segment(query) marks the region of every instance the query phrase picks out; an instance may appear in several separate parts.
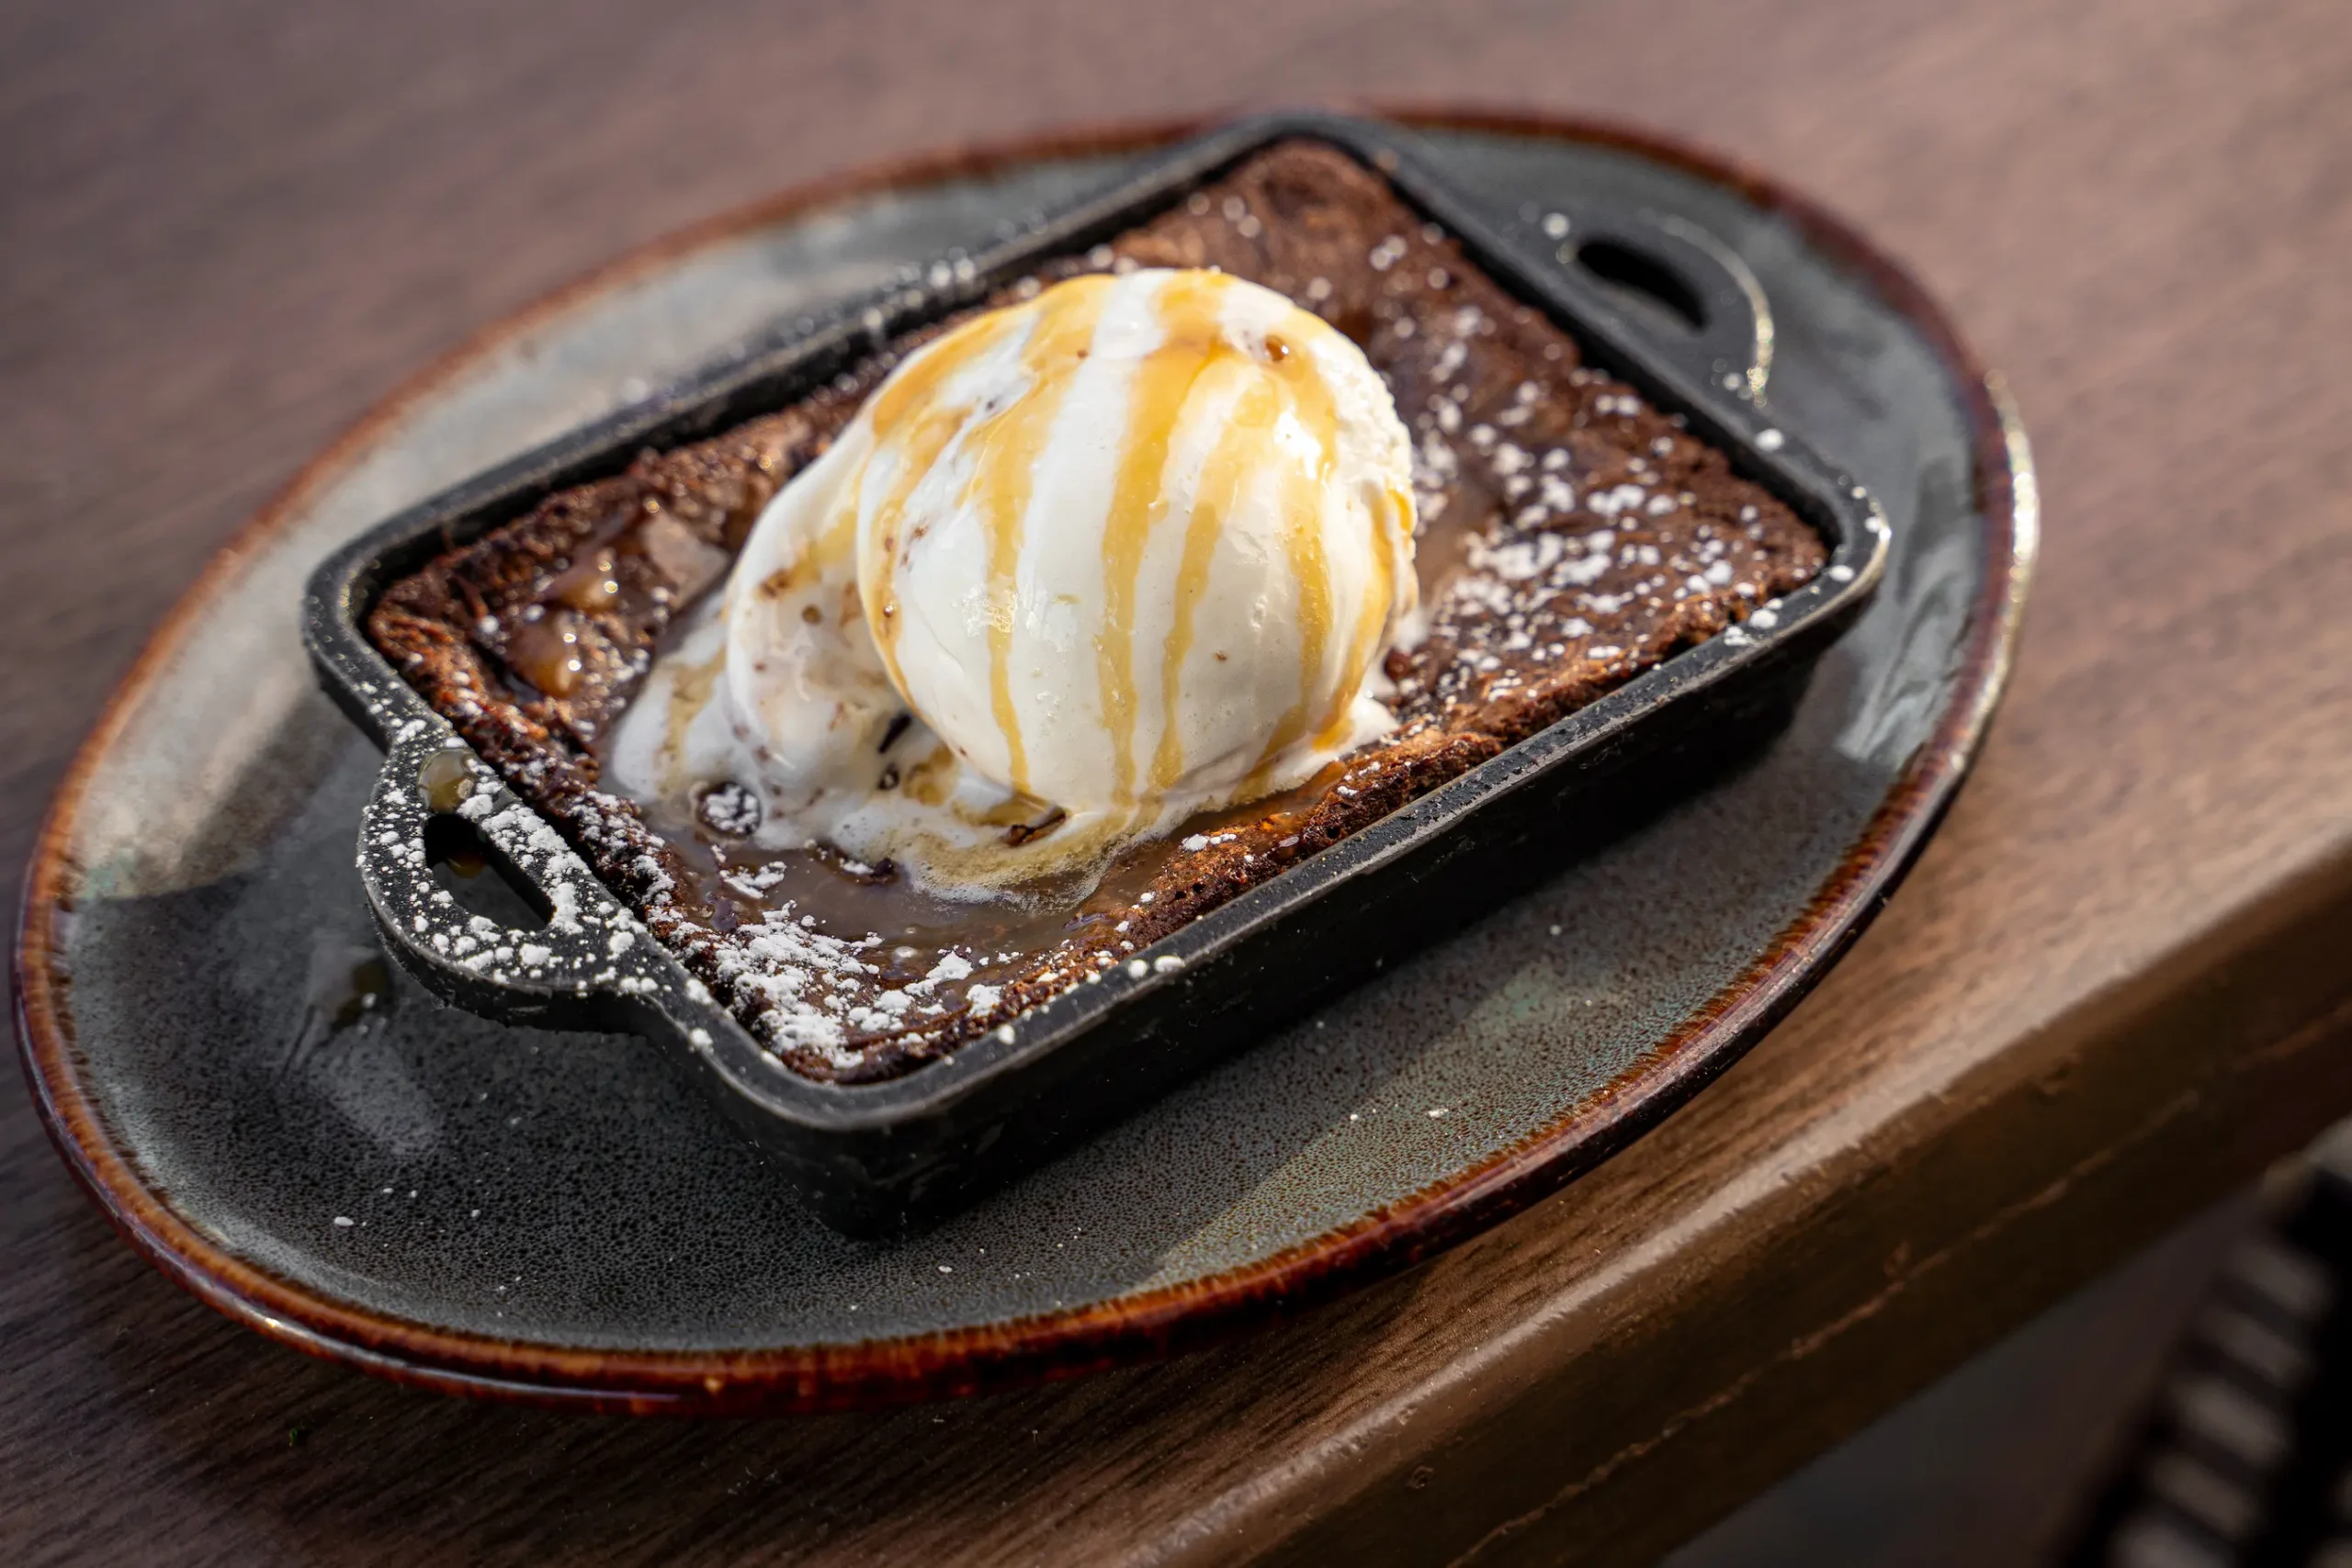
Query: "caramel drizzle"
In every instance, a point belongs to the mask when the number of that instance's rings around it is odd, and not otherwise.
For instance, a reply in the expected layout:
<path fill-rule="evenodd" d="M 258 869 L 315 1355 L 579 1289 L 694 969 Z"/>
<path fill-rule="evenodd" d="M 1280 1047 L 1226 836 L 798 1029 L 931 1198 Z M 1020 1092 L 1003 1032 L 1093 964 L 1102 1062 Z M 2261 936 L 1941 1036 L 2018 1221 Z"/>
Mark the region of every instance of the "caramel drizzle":
<path fill-rule="evenodd" d="M 1151 791 L 1161 795 L 1173 788 L 1186 762 L 1178 716 L 1182 671 L 1194 642 L 1196 612 L 1205 593 L 1218 538 L 1253 470 L 1252 461 L 1283 409 L 1273 385 L 1254 376 L 1246 381 L 1227 416 L 1226 428 L 1202 468 L 1182 547 L 1171 627 L 1162 653 L 1161 683 L 1163 723 L 1151 770 Z"/>
<path fill-rule="evenodd" d="M 1035 324 L 1021 353 L 1029 385 L 1023 393 L 972 429 L 966 440 L 977 457 L 964 499 L 979 512 L 989 544 L 987 592 L 991 711 L 1007 749 L 1007 781 L 1019 795 L 1031 795 L 1028 763 L 1012 685 L 1012 648 L 1018 619 L 1018 570 L 1035 472 L 1080 362 L 1089 350 L 1114 282 L 1100 275 L 1071 280 L 1040 298 Z"/>
<path fill-rule="evenodd" d="M 820 559 L 831 558 L 857 536 L 856 522 L 866 475 L 876 457 L 913 416 L 896 450 L 897 465 L 888 489 L 875 510 L 872 532 L 879 592 L 861 596 L 870 633 L 893 686 L 905 697 L 906 684 L 896 654 L 902 624 L 896 588 L 900 524 L 913 491 L 964 426 L 968 408 L 939 406 L 936 394 L 946 379 L 993 347 L 1029 315 L 1011 310 L 982 313 L 945 334 L 888 380 L 869 405 L 867 417 L 874 442 L 858 472 L 841 486 L 835 510 L 816 547 Z"/>
<path fill-rule="evenodd" d="M 1136 677 L 1136 606 L 1146 548 L 1171 508 L 1165 476 L 1169 448 L 1196 388 L 1213 365 L 1236 355 L 1223 334 L 1220 318 L 1223 287 L 1216 275 L 1182 272 L 1163 284 L 1154 301 L 1164 336 L 1136 369 L 1103 536 L 1105 610 L 1096 644 L 1101 707 L 1113 744 L 1114 800 L 1121 805 L 1136 804 L 1137 687 Z M 1173 707 L 1162 711 L 1161 750 L 1173 728 Z M 1163 659 L 1162 693 L 1170 690 L 1168 666 Z M 1187 560 L 1190 557 L 1194 529 L 1187 531 Z"/>
<path fill-rule="evenodd" d="M 1350 643 L 1347 669 L 1365 671 L 1380 652 L 1378 645 L 1387 627 L 1387 614 L 1396 585 L 1396 543 L 1398 533 L 1408 528 L 1410 500 L 1394 491 L 1384 491 L 1372 513 L 1371 592 L 1363 597 Z M 1344 688 L 1335 692 L 1316 731 L 1313 744 L 1317 750 L 1328 750 L 1339 743 L 1350 723 L 1355 691 Z"/>
<path fill-rule="evenodd" d="M 1328 387 L 1312 362 L 1312 355 L 1293 352 L 1273 362 L 1275 374 L 1283 382 L 1290 412 L 1306 434 L 1317 456 L 1310 468 L 1293 468 L 1283 475 L 1283 498 L 1284 543 L 1298 592 L 1299 661 L 1297 694 L 1262 750 L 1244 789 L 1249 793 L 1263 793 L 1274 762 L 1308 730 L 1316 682 L 1321 670 L 1335 620 L 1334 588 L 1322 538 L 1322 515 L 1336 463 L 1337 412 Z"/>

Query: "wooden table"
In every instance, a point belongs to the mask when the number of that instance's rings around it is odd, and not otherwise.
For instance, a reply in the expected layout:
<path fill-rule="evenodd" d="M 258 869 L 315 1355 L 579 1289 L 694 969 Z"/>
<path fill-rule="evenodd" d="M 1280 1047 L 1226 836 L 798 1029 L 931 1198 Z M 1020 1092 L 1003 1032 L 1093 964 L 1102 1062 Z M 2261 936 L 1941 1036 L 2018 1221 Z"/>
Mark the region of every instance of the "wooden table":
<path fill-rule="evenodd" d="M 1228 0 L 1148 6 L 756 6 L 739 0 L 331 8 L 277 0 L 94 7 L 47 0 L 0 17 L 0 525 L 15 597 L 0 625 L 0 853 L 13 880 L 63 762 L 139 641 L 214 547 L 314 448 L 437 351 L 616 250 L 793 180 L 880 157 L 1081 119 L 1369 95 L 1620 113 L 1739 150 L 1841 209 L 1913 264 L 2012 381 L 2041 460 L 2048 543 L 2014 687 L 1981 766 L 1915 875 L 1847 962 L 1774 1037 L 1662 1131 L 1561 1196 L 1422 1269 L 1259 1337 L 1166 1367 L 887 1416 L 695 1426 L 558 1416 L 414 1394 L 277 1349 L 182 1297 L 115 1241 L 53 1159 L 19 1090 L 1 1108 L 0 1543 L 11 1562 L 1645 1562 L 2352 1106 L 2352 33 L 2333 0 L 2114 0 L 2061 7 L 2008 0 L 1899 11 L 1873 1 L 1427 5 Z"/>

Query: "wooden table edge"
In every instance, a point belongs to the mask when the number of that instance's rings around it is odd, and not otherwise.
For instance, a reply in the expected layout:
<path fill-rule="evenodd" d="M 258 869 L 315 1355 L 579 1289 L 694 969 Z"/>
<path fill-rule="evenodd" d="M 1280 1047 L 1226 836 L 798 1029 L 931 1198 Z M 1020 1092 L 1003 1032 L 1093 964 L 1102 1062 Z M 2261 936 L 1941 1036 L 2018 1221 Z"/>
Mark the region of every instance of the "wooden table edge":
<path fill-rule="evenodd" d="M 2313 1137 L 2352 1100 L 2352 845 L 2233 908 L 2138 975 L 2118 979 L 1859 1134 L 1815 1138 L 1830 1157 L 1772 1170 L 1676 1238 L 1572 1279 L 1519 1329 L 1450 1362 L 1442 1374 L 1399 1392 L 1248 1486 L 1204 1504 L 1182 1539 L 1136 1557 L 1155 1563 L 1330 1562 L 1353 1552 L 1397 1562 L 1647 1563 Z M 1431 1295 L 1485 1248 L 1508 1247 L 1600 1189 L 1567 1191 L 1418 1277 Z M 1616 1367 L 1680 1370 L 1637 1420 L 1598 1430 L 1588 1416 L 1611 1407 L 1610 1376 Z"/>

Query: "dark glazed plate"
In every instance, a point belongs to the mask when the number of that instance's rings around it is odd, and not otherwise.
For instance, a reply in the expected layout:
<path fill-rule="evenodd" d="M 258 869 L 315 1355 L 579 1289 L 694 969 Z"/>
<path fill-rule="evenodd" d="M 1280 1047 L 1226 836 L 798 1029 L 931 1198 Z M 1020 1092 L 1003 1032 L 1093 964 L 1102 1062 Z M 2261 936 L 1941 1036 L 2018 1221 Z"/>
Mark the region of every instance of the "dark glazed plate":
<path fill-rule="evenodd" d="M 312 570 L 382 516 L 647 393 L 784 319 L 867 290 L 958 239 L 1102 186 L 1170 134 L 1151 130 L 948 160 L 797 194 L 641 255 L 484 336 L 324 455 L 208 574 L 156 638 L 80 757 L 49 823 L 28 886 L 16 976 L 27 1073 L 65 1159 L 117 1225 L 172 1278 L 232 1316 L 297 1347 L 430 1387 L 601 1408 L 709 1412 L 831 1408 L 968 1391 L 1166 1354 L 1424 1258 L 1558 1188 L 1685 1100 L 1793 1004 L 1890 892 L 1958 784 L 1998 694 L 2032 551 L 2034 502 L 2023 440 L 1986 377 L 1917 288 L 1838 222 L 1777 187 L 1675 146 L 1589 125 L 1461 120 L 1423 126 L 1420 152 L 1514 249 L 1548 257 L 1547 215 L 1586 202 L 1690 226 L 1748 273 L 1774 326 L 1765 406 L 1871 487 L 1894 525 L 1880 593 L 1818 665 L 1790 725 L 1741 772 L 1581 860 L 1561 875 L 915 1239 L 852 1242 L 778 1197 L 776 1173 L 642 1040 L 495 1025 L 439 1003 L 384 959 L 350 856 L 351 830 L 381 759 L 311 686 L 293 609 Z"/>
<path fill-rule="evenodd" d="M 1819 655 L 1878 586 L 1887 527 L 1862 488 L 1780 429 L 1752 393 L 1770 316 L 1734 262 L 1699 231 L 1587 198 L 1568 224 L 1577 254 L 1608 272 L 1525 258 L 1396 132 L 1372 121 L 1289 114 L 1232 126 L 1183 144 L 1066 210 L 929 259 L 885 292 L 787 328 L 776 341 L 392 517 L 327 560 L 310 583 L 302 629 L 324 688 L 389 754 L 356 829 L 360 879 L 386 946 L 410 973 L 443 998 L 506 1022 L 638 1031 L 684 1060 L 773 1159 L 780 1186 L 845 1234 L 877 1236 L 929 1222 L 1131 1112 L 1188 1077 L 1538 882 L 1597 837 L 1586 825 L 1618 824 L 1668 780 L 1716 768 L 1787 719 Z M 1262 148 L 1297 137 L 1321 141 L 1379 170 L 1408 205 L 1443 226 L 1498 284 L 1568 328 L 1590 358 L 1629 381 L 1812 525 L 1832 551 L 1816 579 L 1488 761 L 944 1058 L 883 1084 L 830 1084 L 801 1077 L 772 1055 L 625 909 L 549 825 L 507 790 L 366 637 L 365 620 L 385 587 L 565 489 L 621 471 L 639 453 L 699 439 L 803 398 L 878 344 L 995 292 L 1025 274 L 1148 220 Z M 472 770 L 486 846 L 537 911 L 575 903 L 562 922 L 508 929 L 453 900 L 430 871 L 435 835 L 470 832 L 439 778 L 453 747 Z M 1600 277 L 1679 303 L 1690 321 L 1643 325 Z"/>

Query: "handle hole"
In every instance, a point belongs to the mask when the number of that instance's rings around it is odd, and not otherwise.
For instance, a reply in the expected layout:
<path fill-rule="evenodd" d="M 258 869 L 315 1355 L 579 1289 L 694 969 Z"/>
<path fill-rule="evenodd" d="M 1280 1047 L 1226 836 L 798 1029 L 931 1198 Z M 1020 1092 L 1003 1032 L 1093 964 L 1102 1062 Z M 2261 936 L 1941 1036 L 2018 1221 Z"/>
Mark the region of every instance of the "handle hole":
<path fill-rule="evenodd" d="M 505 856 L 482 837 L 473 823 L 456 815 L 437 814 L 426 819 L 424 840 L 430 873 L 436 886 L 448 892 L 457 905 L 469 915 L 480 915 L 510 929 L 530 931 L 544 928 L 552 910 L 535 886 L 508 862 Z"/>
<path fill-rule="evenodd" d="M 1648 253 L 1611 239 L 1597 238 L 1577 246 L 1573 260 L 1612 296 L 1647 321 L 1689 333 L 1699 333 L 1708 324 L 1705 306 L 1698 291 L 1671 266 Z"/>

